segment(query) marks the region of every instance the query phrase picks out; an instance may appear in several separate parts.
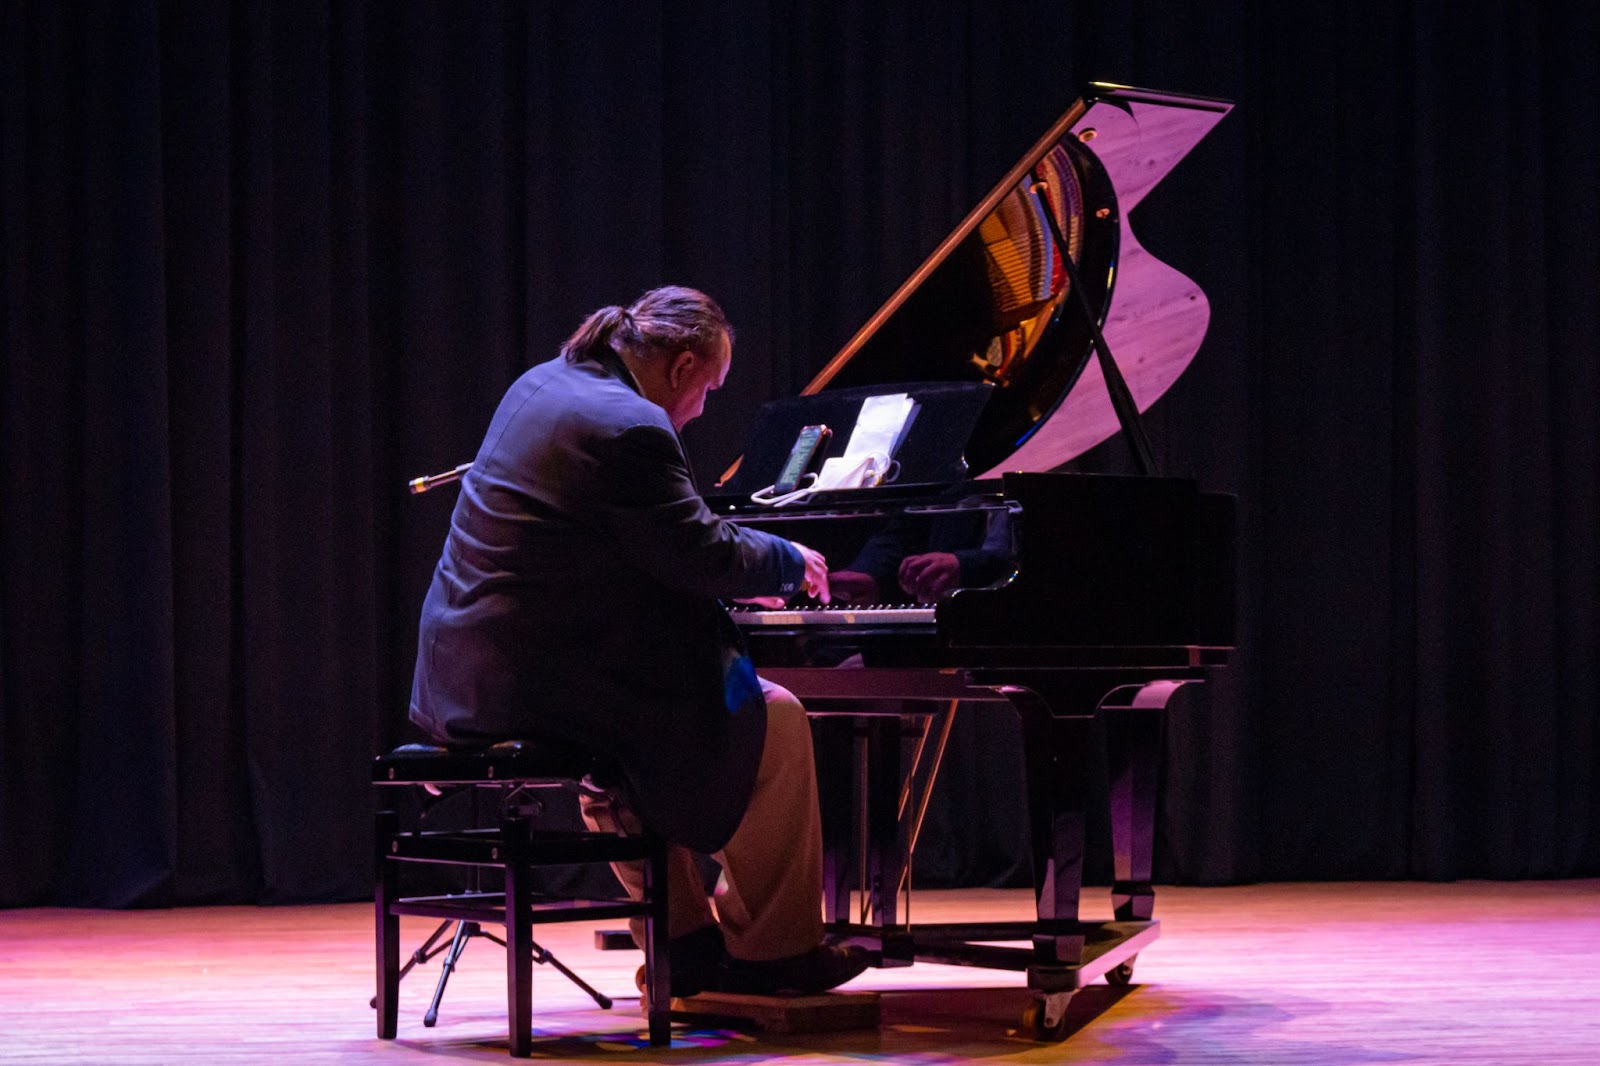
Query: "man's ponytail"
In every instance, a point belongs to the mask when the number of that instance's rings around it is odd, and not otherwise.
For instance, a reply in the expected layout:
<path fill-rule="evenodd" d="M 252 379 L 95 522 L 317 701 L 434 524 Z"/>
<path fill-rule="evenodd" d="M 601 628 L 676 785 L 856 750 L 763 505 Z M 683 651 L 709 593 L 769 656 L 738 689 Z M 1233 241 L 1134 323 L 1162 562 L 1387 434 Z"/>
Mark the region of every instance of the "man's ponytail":
<path fill-rule="evenodd" d="M 626 352 L 641 358 L 668 357 L 687 348 L 709 357 L 716 349 L 720 338 L 726 336 L 731 345 L 733 331 L 720 307 L 708 296 L 696 290 L 682 287 L 663 287 L 645 293 L 628 308 L 609 306 L 592 313 L 563 345 L 560 353 L 571 362 L 599 358 L 608 350 L 620 354 Z"/>
<path fill-rule="evenodd" d="M 637 332 L 633 325 L 627 308 L 611 305 L 600 309 L 591 314 L 562 346 L 561 353 L 567 360 L 574 362 L 598 358 L 607 351 L 620 352 L 637 343 Z"/>

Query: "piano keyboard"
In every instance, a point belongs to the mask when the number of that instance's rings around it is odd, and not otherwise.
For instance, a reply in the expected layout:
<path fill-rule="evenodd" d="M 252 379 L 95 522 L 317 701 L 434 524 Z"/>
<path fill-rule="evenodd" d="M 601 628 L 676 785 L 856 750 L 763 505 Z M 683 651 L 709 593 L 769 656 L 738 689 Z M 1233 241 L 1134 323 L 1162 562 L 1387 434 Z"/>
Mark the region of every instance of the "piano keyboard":
<path fill-rule="evenodd" d="M 741 626 L 799 626 L 814 625 L 837 626 L 920 625 L 932 626 L 935 622 L 935 609 L 931 606 L 897 605 L 859 607 L 813 607 L 794 609 L 771 610 L 742 607 L 733 609 L 730 613 L 735 623 Z"/>

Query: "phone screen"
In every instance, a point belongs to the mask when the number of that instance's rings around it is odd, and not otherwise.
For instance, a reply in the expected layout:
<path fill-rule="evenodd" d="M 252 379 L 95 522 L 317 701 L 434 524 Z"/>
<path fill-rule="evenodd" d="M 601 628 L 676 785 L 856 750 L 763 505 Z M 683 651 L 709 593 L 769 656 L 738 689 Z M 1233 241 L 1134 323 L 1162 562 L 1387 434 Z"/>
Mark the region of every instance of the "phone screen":
<path fill-rule="evenodd" d="M 831 432 L 826 425 L 810 425 L 802 428 L 773 487 L 773 491 L 780 494 L 792 492 L 798 488 L 801 479 L 811 466 L 812 462 Z"/>

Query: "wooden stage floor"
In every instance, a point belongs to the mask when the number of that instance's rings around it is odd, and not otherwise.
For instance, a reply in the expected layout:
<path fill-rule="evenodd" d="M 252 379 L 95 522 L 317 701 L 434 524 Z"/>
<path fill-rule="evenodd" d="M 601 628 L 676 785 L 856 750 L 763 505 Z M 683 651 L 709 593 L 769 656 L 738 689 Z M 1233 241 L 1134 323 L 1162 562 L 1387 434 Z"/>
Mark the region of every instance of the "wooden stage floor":
<path fill-rule="evenodd" d="M 883 1025 L 878 1031 L 806 1037 L 754 1037 L 725 1029 L 680 1029 L 669 1053 L 644 1045 L 632 986 L 636 952 L 594 952 L 588 925 L 541 929 L 544 945 L 619 1003 L 605 1012 L 548 967 L 535 968 L 536 1059 L 593 1063 L 817 1063 L 1084 1062 L 1132 1064 L 1600 1063 L 1600 881 L 1516 883 L 1275 885 L 1158 891 L 1163 937 L 1140 958 L 1131 989 L 1089 988 L 1071 1003 L 1075 1034 L 1058 1046 L 1019 1039 L 1014 1029 L 1026 1000 L 1019 975 L 933 966 L 870 972 L 848 987 L 883 991 Z M 506 1062 L 502 950 L 485 940 L 472 943 L 448 992 L 436 1029 L 420 1021 L 438 972 L 434 961 L 403 984 L 399 1040 L 387 1043 L 373 1037 L 371 908 L 353 904 L 294 908 L 212 908 L 134 912 L 31 910 L 0 912 L 0 1062 L 144 1064 L 161 1063 Z M 1027 916 L 1027 892 L 973 891 L 919 894 L 912 917 L 926 921 Z M 408 943 L 433 923 L 406 920 Z"/>

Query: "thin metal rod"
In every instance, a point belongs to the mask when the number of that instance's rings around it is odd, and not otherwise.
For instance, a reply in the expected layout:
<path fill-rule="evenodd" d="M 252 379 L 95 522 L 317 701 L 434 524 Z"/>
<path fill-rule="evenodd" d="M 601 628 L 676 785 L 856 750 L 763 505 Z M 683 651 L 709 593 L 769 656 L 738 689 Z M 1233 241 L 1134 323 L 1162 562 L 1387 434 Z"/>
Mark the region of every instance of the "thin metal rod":
<path fill-rule="evenodd" d="M 939 737 L 936 743 L 926 780 L 912 825 L 907 846 L 906 858 L 897 892 L 905 891 L 909 893 L 909 881 L 913 856 L 947 747 L 959 701 L 952 700 L 945 714 Z M 909 912 L 909 894 L 906 904 Z"/>
<path fill-rule="evenodd" d="M 869 851 L 868 836 L 869 828 L 868 805 L 869 772 L 868 763 L 868 743 L 865 736 L 858 736 L 856 741 L 858 770 L 858 807 L 859 877 L 860 881 L 859 924 L 867 924 L 870 911 L 869 870 Z"/>
<path fill-rule="evenodd" d="M 444 920 L 413 954 L 398 973 L 397 980 L 401 980 L 416 966 L 425 964 L 440 952 L 448 949 L 449 943 L 435 946 L 446 931 L 453 925 L 449 920 Z"/>
<path fill-rule="evenodd" d="M 570 969 L 546 949 L 536 942 L 533 942 L 533 962 L 540 964 L 549 964 L 555 969 L 584 991 L 603 1009 L 612 1009 L 613 1000 L 597 990 Z"/>
<path fill-rule="evenodd" d="M 456 925 L 454 936 L 442 964 L 441 974 L 429 1006 L 424 1015 L 423 1024 L 430 1029 L 436 1025 L 441 1003 L 448 981 L 469 941 L 476 933 L 478 928 L 475 922 L 459 921 Z"/>
<path fill-rule="evenodd" d="M 903 783 L 897 809 L 897 820 L 903 820 L 911 794 L 915 776 L 919 768 L 931 729 L 933 716 L 925 713 L 922 717 L 922 729 L 912 756 L 909 768 Z"/>
<path fill-rule="evenodd" d="M 408 482 L 408 488 L 411 494 L 421 494 L 434 488 L 460 480 L 473 465 L 470 461 L 459 465 L 451 470 L 436 474 L 415 478 Z"/>
<path fill-rule="evenodd" d="M 1033 183 L 1029 190 L 1038 197 L 1049 229 L 1054 239 L 1071 288 L 1089 329 L 1110 400 L 1129 442 L 1138 472 L 1142 475 L 1158 474 L 1158 470 L 1140 421 L 1137 406 L 1103 335 L 1095 309 L 1091 306 L 1069 244 L 1061 229 L 1054 207 L 1048 195 L 1049 185 L 1041 176 L 1036 164 L 1030 172 Z"/>

